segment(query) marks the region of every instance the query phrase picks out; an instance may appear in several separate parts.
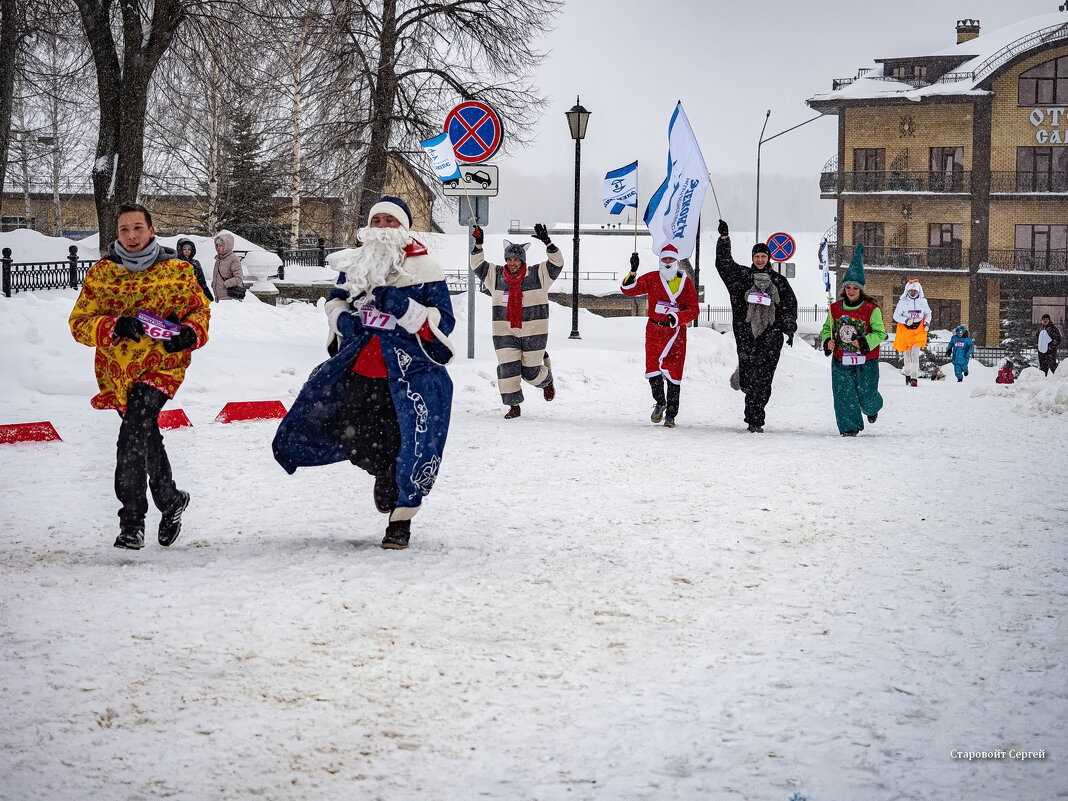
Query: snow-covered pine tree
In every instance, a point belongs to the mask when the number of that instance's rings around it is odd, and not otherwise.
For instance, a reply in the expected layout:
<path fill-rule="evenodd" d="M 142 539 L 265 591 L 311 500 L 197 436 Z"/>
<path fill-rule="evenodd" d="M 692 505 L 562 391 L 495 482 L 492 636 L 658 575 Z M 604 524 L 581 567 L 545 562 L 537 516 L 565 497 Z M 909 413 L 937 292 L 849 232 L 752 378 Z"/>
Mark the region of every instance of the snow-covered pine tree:
<path fill-rule="evenodd" d="M 281 185 L 277 172 L 263 155 L 263 134 L 256 129 L 256 117 L 250 109 L 236 106 L 232 111 L 231 125 L 224 139 L 222 148 L 223 162 L 219 228 L 231 231 L 265 248 L 273 248 L 287 236 L 287 227 L 279 222 L 281 205 L 275 195 Z"/>
<path fill-rule="evenodd" d="M 1024 353 L 1024 349 L 1031 346 L 1033 337 L 1031 318 L 1032 306 L 1030 297 L 1014 294 L 1007 294 L 1002 298 L 1001 307 L 1002 316 L 1000 345 L 1006 350 L 1006 356 L 1012 363 L 1016 374 L 1027 367 L 1036 366 Z"/>

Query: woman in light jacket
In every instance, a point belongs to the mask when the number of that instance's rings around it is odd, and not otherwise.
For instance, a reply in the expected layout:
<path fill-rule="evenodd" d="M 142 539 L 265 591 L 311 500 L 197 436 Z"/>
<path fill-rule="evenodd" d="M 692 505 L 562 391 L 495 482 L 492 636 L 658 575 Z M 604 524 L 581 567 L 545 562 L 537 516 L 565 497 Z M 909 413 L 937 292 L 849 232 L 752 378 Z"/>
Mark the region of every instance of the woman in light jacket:
<path fill-rule="evenodd" d="M 240 257 L 234 251 L 234 238 L 232 234 L 224 232 L 214 236 L 216 255 L 212 283 L 212 287 L 215 297 L 219 301 L 243 298 L 244 294 L 243 275 Z"/>
<path fill-rule="evenodd" d="M 904 371 L 906 385 L 914 387 L 918 386 L 920 354 L 921 349 L 926 346 L 932 313 L 919 281 L 911 278 L 907 283 L 894 311 L 893 318 L 897 325 L 893 347 L 904 355 Z"/>

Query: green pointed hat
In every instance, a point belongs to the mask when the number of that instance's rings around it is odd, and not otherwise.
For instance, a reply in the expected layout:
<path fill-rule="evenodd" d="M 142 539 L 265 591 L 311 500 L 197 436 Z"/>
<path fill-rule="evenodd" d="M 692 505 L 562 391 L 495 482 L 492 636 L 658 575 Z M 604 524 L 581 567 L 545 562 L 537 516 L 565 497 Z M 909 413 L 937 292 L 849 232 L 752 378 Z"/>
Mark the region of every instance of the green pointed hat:
<path fill-rule="evenodd" d="M 865 277 L 863 265 L 863 251 L 864 247 L 863 243 L 858 243 L 855 247 L 854 254 L 850 264 L 845 273 L 842 283 L 843 287 L 851 284 L 857 286 L 863 290 L 865 286 Z"/>

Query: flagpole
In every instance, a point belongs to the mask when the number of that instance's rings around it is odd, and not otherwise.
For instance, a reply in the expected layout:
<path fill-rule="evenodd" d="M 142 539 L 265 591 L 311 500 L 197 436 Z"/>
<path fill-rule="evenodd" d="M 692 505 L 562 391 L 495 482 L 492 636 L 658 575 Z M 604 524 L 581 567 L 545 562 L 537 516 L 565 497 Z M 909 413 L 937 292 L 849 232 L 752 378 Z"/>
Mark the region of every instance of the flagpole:
<path fill-rule="evenodd" d="M 723 219 L 722 213 L 719 206 L 718 200 L 711 177 L 710 173 L 708 174 L 709 184 L 712 191 L 715 203 L 716 203 L 718 216 L 719 219 Z"/>
<path fill-rule="evenodd" d="M 638 219 L 637 215 L 638 209 L 638 199 L 636 194 L 635 201 L 634 226 L 634 233 L 633 237 L 634 243 L 633 252 L 637 254 Z"/>

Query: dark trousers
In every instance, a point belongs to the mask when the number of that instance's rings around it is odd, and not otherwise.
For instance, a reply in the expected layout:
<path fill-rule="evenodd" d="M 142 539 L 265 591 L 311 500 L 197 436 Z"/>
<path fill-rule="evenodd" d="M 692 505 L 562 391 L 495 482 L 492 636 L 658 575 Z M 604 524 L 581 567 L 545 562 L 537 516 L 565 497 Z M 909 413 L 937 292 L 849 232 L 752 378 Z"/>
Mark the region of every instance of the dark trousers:
<path fill-rule="evenodd" d="M 1056 352 L 1038 353 L 1039 363 L 1039 367 L 1046 376 L 1050 372 L 1055 373 L 1058 363 Z"/>
<path fill-rule="evenodd" d="M 662 374 L 649 379 L 653 398 L 656 404 L 666 407 L 665 413 L 667 417 L 674 418 L 678 416 L 681 385 L 668 381 L 665 400 L 665 380 Z"/>
<path fill-rule="evenodd" d="M 122 506 L 119 512 L 120 525 L 126 527 L 142 527 L 148 508 L 146 488 L 151 490 L 153 502 L 160 511 L 172 509 L 177 499 L 177 490 L 158 424 L 158 414 L 168 399 L 164 393 L 146 384 L 137 383 L 128 391 L 126 412 L 119 414 L 122 418 L 117 443 L 117 456 L 115 476 L 115 493 Z"/>
<path fill-rule="evenodd" d="M 782 336 L 780 332 L 774 332 L 775 347 L 758 339 L 750 348 L 739 349 L 739 372 L 740 388 L 745 397 L 744 421 L 749 425 L 763 426 L 765 422 L 765 408 L 772 393 L 772 384 L 781 352 Z"/>
<path fill-rule="evenodd" d="M 350 462 L 381 480 L 383 491 L 394 503 L 398 492 L 395 473 L 397 456 L 400 448 L 400 429 L 387 378 L 369 378 L 350 371 L 345 374 L 341 410 L 339 436 Z"/>

